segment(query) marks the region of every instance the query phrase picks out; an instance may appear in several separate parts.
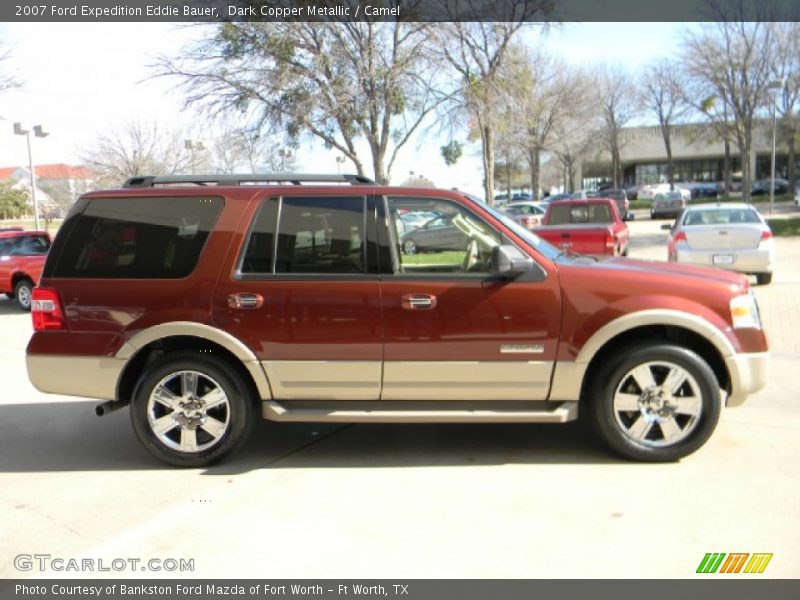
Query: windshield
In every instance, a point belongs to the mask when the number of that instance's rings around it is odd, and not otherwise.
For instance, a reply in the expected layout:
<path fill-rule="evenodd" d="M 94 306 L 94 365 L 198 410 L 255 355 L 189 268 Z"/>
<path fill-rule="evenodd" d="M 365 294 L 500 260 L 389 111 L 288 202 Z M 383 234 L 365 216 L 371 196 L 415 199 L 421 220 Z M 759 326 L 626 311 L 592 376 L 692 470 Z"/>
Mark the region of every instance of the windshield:
<path fill-rule="evenodd" d="M 494 208 L 487 205 L 480 202 L 486 210 L 505 225 L 517 235 L 537 250 L 541 254 L 550 260 L 554 260 L 563 256 L 562 252 L 522 226 L 518 224 L 507 216 Z"/>

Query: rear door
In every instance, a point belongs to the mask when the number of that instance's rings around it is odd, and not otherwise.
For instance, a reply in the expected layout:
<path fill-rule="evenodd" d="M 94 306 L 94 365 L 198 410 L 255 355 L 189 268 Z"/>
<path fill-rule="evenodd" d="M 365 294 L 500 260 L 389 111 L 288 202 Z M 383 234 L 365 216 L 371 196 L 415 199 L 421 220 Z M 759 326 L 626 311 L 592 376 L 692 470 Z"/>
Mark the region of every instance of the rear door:
<path fill-rule="evenodd" d="M 380 395 L 382 347 L 380 291 L 377 269 L 377 249 L 367 239 L 375 239 L 374 200 L 348 189 L 341 194 L 318 194 L 266 197 L 260 200 L 251 225 L 229 277 L 223 278 L 215 293 L 213 317 L 216 325 L 245 342 L 259 358 L 268 376 L 273 398 L 287 400 L 377 400 Z"/>

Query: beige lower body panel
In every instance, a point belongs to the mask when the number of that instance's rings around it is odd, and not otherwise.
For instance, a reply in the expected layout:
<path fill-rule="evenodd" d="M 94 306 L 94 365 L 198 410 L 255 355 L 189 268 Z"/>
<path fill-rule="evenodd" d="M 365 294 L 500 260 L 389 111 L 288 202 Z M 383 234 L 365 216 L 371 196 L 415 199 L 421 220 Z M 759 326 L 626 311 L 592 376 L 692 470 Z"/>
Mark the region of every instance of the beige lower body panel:
<path fill-rule="evenodd" d="M 108 400 L 116 400 L 116 388 L 119 377 L 127 361 L 115 358 L 57 355 L 28 355 L 25 360 L 30 381 L 40 392 Z"/>
<path fill-rule="evenodd" d="M 262 365 L 267 375 L 274 399 L 283 400 L 379 400 L 381 387 L 381 361 L 262 361 Z"/>
<path fill-rule="evenodd" d="M 548 393 L 552 368 L 552 363 L 535 361 L 516 362 L 498 361 L 410 361 L 406 362 L 385 362 L 381 400 L 490 400 L 494 401 L 511 400 L 545 400 Z"/>

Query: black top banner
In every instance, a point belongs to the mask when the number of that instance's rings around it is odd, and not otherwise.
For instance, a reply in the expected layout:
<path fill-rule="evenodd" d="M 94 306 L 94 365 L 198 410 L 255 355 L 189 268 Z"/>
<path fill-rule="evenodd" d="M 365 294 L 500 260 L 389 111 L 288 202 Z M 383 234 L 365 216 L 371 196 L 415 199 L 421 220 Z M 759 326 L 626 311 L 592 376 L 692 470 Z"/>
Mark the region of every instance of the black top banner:
<path fill-rule="evenodd" d="M 476 21 L 582 22 L 638 22 L 679 21 L 688 22 L 734 20 L 753 21 L 800 21 L 800 0 L 674 0 L 667 2 L 660 0 L 182 0 L 3 0 L 0 4 L 0 22 L 213 22 L 234 21 L 278 22 L 353 21 L 461 22 Z"/>

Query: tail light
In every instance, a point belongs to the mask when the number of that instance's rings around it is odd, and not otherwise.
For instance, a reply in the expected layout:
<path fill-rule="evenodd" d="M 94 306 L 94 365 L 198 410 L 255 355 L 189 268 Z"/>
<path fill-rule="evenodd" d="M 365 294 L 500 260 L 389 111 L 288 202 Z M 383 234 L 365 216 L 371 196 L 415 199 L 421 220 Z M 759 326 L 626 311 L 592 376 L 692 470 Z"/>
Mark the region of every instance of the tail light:
<path fill-rule="evenodd" d="M 761 242 L 762 241 L 768 240 L 773 238 L 773 234 L 770 230 L 769 230 L 762 231 L 761 238 Z"/>
<path fill-rule="evenodd" d="M 521 224 L 526 227 L 530 228 L 535 226 L 539 224 L 539 220 L 538 217 L 529 216 L 525 216 L 521 218 Z"/>
<path fill-rule="evenodd" d="M 32 294 L 31 311 L 34 331 L 57 330 L 65 330 L 66 326 L 62 304 L 57 291 L 49 288 L 43 288 L 35 287 Z"/>
<path fill-rule="evenodd" d="M 675 234 L 673 238 L 673 243 L 677 243 L 681 241 L 687 241 L 686 234 L 684 231 L 680 231 Z"/>
<path fill-rule="evenodd" d="M 608 233 L 607 232 L 605 240 L 606 252 L 607 254 L 609 250 L 613 250 L 615 246 L 615 241 L 613 235 L 612 235 Z"/>

